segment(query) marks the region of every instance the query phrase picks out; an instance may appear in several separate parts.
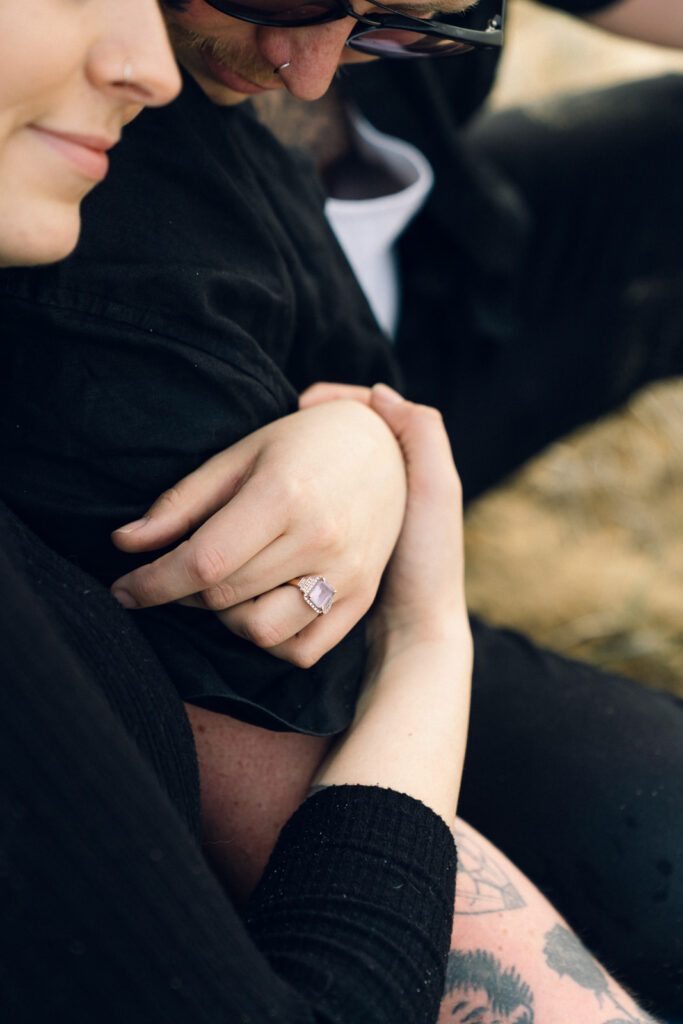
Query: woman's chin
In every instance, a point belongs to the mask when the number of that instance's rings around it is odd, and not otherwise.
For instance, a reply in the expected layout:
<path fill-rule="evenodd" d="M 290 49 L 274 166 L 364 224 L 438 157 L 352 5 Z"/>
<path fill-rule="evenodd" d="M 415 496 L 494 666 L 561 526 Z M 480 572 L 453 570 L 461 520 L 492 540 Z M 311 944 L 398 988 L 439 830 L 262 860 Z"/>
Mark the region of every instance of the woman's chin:
<path fill-rule="evenodd" d="M 27 266 L 52 263 L 62 259 L 71 254 L 75 248 L 79 239 L 81 224 L 80 211 L 77 206 L 72 209 L 60 211 L 60 215 L 44 218 L 32 217 L 27 221 L 13 223 L 13 219 L 5 220 L 0 238 L 0 267 Z"/>

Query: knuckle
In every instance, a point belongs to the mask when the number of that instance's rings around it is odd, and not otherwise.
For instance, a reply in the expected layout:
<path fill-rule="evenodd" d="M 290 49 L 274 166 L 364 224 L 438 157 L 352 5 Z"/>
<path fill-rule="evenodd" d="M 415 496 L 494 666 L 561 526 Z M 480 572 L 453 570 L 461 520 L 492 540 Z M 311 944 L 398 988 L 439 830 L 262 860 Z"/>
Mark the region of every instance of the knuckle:
<path fill-rule="evenodd" d="M 309 541 L 317 551 L 329 553 L 338 551 L 344 545 L 344 530 L 341 516 L 327 512 L 323 512 L 316 516 L 310 527 Z"/>
<path fill-rule="evenodd" d="M 156 507 L 162 510 L 173 509 L 181 503 L 181 496 L 179 487 L 174 485 L 163 492 L 158 498 L 155 503 Z"/>
<path fill-rule="evenodd" d="M 314 644 L 310 641 L 303 639 L 295 645 L 294 645 L 290 653 L 289 659 L 297 668 L 308 669 L 315 665 L 320 659 L 324 652 L 320 650 L 318 645 Z"/>
<path fill-rule="evenodd" d="M 158 590 L 157 575 L 151 565 L 146 571 L 139 571 L 139 574 L 132 576 L 126 588 L 133 594 L 139 605 L 145 607 L 156 603 L 158 596 Z"/>
<path fill-rule="evenodd" d="M 284 640 L 283 630 L 275 623 L 271 620 L 265 617 L 255 617 L 245 620 L 242 624 L 242 636 L 256 646 L 264 648 L 268 648 L 276 646 Z"/>
<path fill-rule="evenodd" d="M 201 598 L 206 608 L 212 611 L 222 611 L 240 602 L 235 588 L 229 582 L 223 582 L 205 590 L 201 594 Z"/>
<path fill-rule="evenodd" d="M 191 516 L 185 507 L 187 503 L 181 484 L 177 484 L 164 491 L 154 503 L 149 513 L 155 517 L 173 516 L 173 521 L 183 533 L 188 533 L 192 527 L 193 523 Z"/>
<path fill-rule="evenodd" d="M 293 475 L 286 477 L 273 482 L 271 492 L 271 496 L 274 506 L 283 509 L 287 512 L 296 512 L 299 508 L 302 501 L 305 500 L 304 488 L 302 482 Z"/>
<path fill-rule="evenodd" d="M 222 552 L 214 547 L 198 547 L 191 551 L 188 566 L 188 571 L 193 581 L 199 585 L 197 589 L 203 590 L 217 586 L 228 574 L 225 558 Z"/>

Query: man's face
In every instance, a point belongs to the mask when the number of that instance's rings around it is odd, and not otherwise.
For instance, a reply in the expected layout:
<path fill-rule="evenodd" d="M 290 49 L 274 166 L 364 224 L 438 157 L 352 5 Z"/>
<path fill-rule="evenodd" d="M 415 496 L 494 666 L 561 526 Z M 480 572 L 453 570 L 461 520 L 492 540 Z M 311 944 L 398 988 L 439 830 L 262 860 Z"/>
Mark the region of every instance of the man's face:
<path fill-rule="evenodd" d="M 345 47 L 346 40 L 355 23 L 354 19 L 348 17 L 321 25 L 286 28 L 255 25 L 232 18 L 214 9 L 203 0 L 191 0 L 182 10 L 169 10 L 165 12 L 173 45 L 179 61 L 194 78 L 209 98 L 218 105 L 234 105 L 254 94 L 269 90 L 286 88 L 295 97 L 307 100 L 318 99 L 327 91 L 339 63 L 370 59 Z M 436 13 L 452 13 L 465 10 L 474 0 L 395 0 L 392 9 L 414 16 L 428 17 Z M 374 8 L 367 0 L 354 0 L 354 10 L 363 14 Z M 290 66 L 277 75 L 273 70 L 288 62 Z"/>

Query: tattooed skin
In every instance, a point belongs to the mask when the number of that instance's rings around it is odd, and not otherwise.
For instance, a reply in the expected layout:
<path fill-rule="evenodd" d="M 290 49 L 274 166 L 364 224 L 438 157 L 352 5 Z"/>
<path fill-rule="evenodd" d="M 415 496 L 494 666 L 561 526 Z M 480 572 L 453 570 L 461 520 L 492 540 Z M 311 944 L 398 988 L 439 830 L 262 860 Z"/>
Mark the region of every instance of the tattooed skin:
<path fill-rule="evenodd" d="M 525 1024 L 534 1024 L 533 996 L 530 988 L 513 968 L 503 970 L 500 962 L 491 953 L 481 950 L 462 952 L 454 950 L 449 953 L 446 974 L 446 983 L 438 1024 Z"/>
<path fill-rule="evenodd" d="M 604 1022 L 604 1024 L 633 1024 L 633 1022 L 637 1020 L 637 1024 L 657 1024 L 654 1018 L 653 1018 L 648 1015 L 643 1016 L 641 1015 L 636 1018 L 630 1017 L 628 1019 L 624 1018 L 613 1018 L 608 1021 Z"/>
<path fill-rule="evenodd" d="M 485 914 L 500 911 L 517 909 L 525 906 L 525 902 L 502 868 L 469 833 L 465 832 L 456 825 L 453 831 L 458 851 L 458 867 L 456 883 L 455 915 Z"/>
<path fill-rule="evenodd" d="M 604 1024 L 656 1024 L 655 1020 L 648 1015 L 640 1013 L 636 1016 L 629 1012 L 618 1000 L 611 991 L 608 977 L 574 934 L 564 926 L 557 924 L 545 935 L 544 953 L 548 966 L 561 977 L 567 975 L 583 988 L 594 992 L 601 1007 L 604 999 L 608 999 L 623 1017 L 613 1018 Z"/>

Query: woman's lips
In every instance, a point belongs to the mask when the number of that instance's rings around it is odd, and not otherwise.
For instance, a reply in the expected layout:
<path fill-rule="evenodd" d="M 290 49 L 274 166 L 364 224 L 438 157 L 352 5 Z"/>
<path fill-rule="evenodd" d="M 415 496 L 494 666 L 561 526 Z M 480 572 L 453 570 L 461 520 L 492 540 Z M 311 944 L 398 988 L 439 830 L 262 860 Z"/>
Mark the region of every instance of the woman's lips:
<path fill-rule="evenodd" d="M 254 84 L 236 72 L 226 67 L 205 50 L 201 51 L 202 58 L 208 70 L 213 77 L 232 90 L 244 94 L 254 94 L 269 91 L 268 87 Z M 278 88 L 278 86 L 273 86 L 269 88 Z"/>
<path fill-rule="evenodd" d="M 108 172 L 109 164 L 109 159 L 106 151 L 116 143 L 100 137 L 70 133 L 63 133 L 36 125 L 30 125 L 29 128 L 47 145 L 61 154 L 77 170 L 86 177 L 96 182 L 103 180 Z"/>

